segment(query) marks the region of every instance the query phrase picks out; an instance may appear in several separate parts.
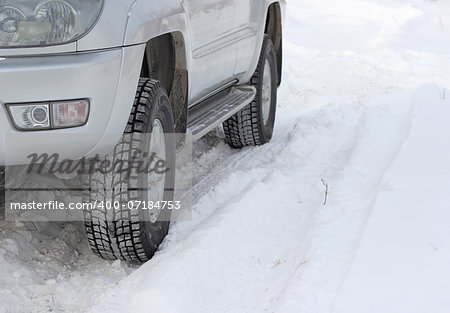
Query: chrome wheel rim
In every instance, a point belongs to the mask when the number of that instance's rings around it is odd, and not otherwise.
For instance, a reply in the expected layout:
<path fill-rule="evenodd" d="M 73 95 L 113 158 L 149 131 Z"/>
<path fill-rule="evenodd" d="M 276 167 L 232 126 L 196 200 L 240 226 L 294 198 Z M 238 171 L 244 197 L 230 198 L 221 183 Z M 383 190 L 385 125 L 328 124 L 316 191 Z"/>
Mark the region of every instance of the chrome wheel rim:
<path fill-rule="evenodd" d="M 266 59 L 263 73 L 262 96 L 262 112 L 264 124 L 265 126 L 269 120 L 272 98 L 272 83 L 271 68 L 269 60 L 267 60 Z"/>
<path fill-rule="evenodd" d="M 158 118 L 153 122 L 153 127 L 150 139 L 149 156 L 156 155 L 152 163 L 153 167 L 157 161 L 160 160 L 166 161 L 166 147 L 164 130 L 161 122 Z M 164 198 L 165 186 L 165 174 L 159 174 L 152 172 L 148 174 L 148 201 L 155 204 L 159 201 L 162 201 Z M 161 211 L 158 209 L 149 209 L 150 217 L 150 222 L 155 223 L 158 219 L 160 215 Z"/>

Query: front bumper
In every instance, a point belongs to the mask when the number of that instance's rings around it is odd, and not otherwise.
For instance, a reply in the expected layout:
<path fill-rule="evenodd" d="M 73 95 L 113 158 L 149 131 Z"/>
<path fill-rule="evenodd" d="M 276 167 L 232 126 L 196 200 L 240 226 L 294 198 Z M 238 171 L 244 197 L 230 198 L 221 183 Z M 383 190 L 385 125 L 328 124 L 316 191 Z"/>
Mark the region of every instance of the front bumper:
<path fill-rule="evenodd" d="M 34 153 L 41 154 L 45 153 L 49 154 L 58 153 L 61 159 L 77 159 L 82 157 L 108 153 L 119 140 L 124 129 L 131 109 L 140 72 L 140 63 L 145 46 L 135 46 L 108 50 L 91 52 L 44 56 L 10 57 L 0 60 L 0 165 L 8 165 L 27 164 L 29 155 Z M 16 129 L 9 117 L 5 103 L 16 103 L 39 102 L 76 99 L 89 98 L 91 102 L 90 115 L 87 124 L 81 127 L 68 129 L 24 132 Z"/>

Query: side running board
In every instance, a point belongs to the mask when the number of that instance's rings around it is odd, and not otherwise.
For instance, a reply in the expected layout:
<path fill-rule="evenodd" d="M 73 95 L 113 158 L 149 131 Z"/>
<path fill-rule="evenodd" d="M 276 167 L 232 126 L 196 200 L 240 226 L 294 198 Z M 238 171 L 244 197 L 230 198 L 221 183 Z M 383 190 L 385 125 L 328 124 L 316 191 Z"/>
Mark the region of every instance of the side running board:
<path fill-rule="evenodd" d="M 210 98 L 189 109 L 188 116 L 188 130 L 192 135 L 193 141 L 196 141 L 218 126 L 239 111 L 252 102 L 256 94 L 256 89 L 251 86 L 236 86 L 221 92 Z"/>

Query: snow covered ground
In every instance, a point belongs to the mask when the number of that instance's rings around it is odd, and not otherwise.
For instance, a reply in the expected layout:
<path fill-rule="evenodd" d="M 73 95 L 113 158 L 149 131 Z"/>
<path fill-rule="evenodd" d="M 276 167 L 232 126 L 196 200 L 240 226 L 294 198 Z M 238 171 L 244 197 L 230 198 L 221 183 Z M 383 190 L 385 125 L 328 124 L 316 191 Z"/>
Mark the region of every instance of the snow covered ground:
<path fill-rule="evenodd" d="M 449 130 L 450 103 L 448 99 L 443 100 L 432 88 L 421 88 L 414 97 L 415 107 L 411 131 L 393 164 L 383 179 L 377 199 L 351 268 L 343 285 L 335 309 L 336 313 L 364 312 L 369 313 L 383 312 L 388 313 L 406 312 L 411 313 L 427 312 L 440 313 L 448 312 L 450 305 L 450 299 L 448 295 L 450 291 L 450 231 L 449 227 L 450 217 L 449 193 L 450 189 L 450 149 Z"/>
<path fill-rule="evenodd" d="M 309 313 L 394 312 L 446 312 L 450 304 L 450 227 L 450 167 L 447 163 L 450 156 L 450 101 L 446 92 L 450 85 L 450 3 L 444 1 L 394 0 L 290 0 L 285 31 L 285 74 L 280 93 L 276 130 L 272 144 L 235 152 L 213 136 L 196 144 L 193 215 L 191 220 L 176 222 L 158 254 L 141 268 L 132 268 L 120 262 L 108 262 L 98 259 L 88 249 L 81 224 L 34 225 L 41 231 L 25 231 L 30 226 L 0 221 L 0 312 L 163 312 L 167 313 L 228 312 L 298 312 Z"/>

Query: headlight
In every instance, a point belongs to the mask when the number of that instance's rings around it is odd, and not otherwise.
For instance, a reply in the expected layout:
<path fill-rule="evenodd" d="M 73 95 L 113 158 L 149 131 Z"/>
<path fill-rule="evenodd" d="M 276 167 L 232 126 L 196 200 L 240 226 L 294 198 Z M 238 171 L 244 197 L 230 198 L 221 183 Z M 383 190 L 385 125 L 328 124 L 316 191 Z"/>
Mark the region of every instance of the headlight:
<path fill-rule="evenodd" d="M 96 22 L 101 12 L 104 0 L 46 0 L 42 1 L 38 0 L 0 0 L 0 48 L 15 47 L 24 47 L 57 45 L 72 42 L 77 40 L 89 32 Z"/>

